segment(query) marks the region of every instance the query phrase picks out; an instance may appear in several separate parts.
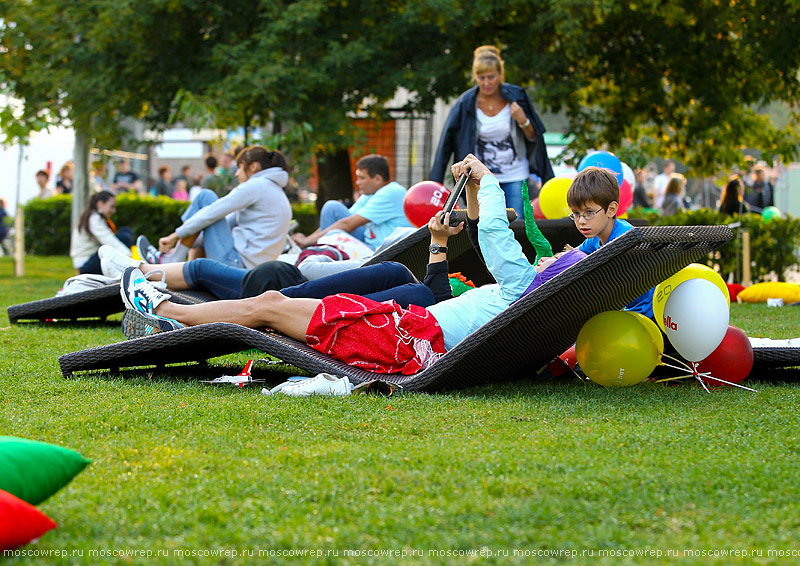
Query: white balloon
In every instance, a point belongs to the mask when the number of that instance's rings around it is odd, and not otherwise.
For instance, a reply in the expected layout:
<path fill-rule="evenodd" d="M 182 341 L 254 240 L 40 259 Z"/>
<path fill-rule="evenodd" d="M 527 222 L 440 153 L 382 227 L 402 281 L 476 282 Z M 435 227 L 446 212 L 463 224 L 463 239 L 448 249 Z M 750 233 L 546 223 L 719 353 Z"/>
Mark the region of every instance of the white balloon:
<path fill-rule="evenodd" d="M 632 189 L 635 187 L 635 176 L 634 172 L 630 166 L 626 163 L 622 162 L 623 175 L 623 179 L 628 181 L 629 184 Z"/>
<path fill-rule="evenodd" d="M 697 362 L 706 358 L 717 348 L 724 338 L 728 328 L 730 311 L 725 296 L 715 284 L 705 279 L 693 278 L 683 282 L 673 289 L 665 305 L 664 312 L 664 326 L 667 337 L 678 352 L 688 361 Z"/>

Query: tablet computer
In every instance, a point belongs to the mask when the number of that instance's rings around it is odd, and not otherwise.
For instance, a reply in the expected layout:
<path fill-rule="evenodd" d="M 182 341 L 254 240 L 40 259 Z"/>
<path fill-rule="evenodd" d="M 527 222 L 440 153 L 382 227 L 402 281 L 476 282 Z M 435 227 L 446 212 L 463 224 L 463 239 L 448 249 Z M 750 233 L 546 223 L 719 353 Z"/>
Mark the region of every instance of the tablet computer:
<path fill-rule="evenodd" d="M 463 192 L 469 178 L 469 174 L 463 174 L 457 181 L 455 186 L 451 192 L 443 207 L 443 210 L 445 214 L 452 212 L 460 196 Z M 442 217 L 442 222 L 444 222 L 444 214 Z"/>

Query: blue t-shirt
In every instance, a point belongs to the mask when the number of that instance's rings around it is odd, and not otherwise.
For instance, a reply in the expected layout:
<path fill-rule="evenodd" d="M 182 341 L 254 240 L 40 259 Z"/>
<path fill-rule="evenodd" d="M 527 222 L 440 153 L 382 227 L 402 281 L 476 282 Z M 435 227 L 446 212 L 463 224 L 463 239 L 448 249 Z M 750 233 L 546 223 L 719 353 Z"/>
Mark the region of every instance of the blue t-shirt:
<path fill-rule="evenodd" d="M 396 182 L 391 182 L 370 195 L 361 195 L 349 210 L 353 214 L 357 214 L 365 218 L 369 221 L 365 226 L 364 239 L 365 243 L 373 249 L 377 248 L 390 233 L 397 227 L 412 227 L 405 215 L 403 205 L 403 201 L 406 194 L 406 189 Z"/>
<path fill-rule="evenodd" d="M 654 287 L 629 303 L 624 309 L 640 313 L 650 318 L 654 318 L 653 303 Z M 633 228 L 631 224 L 624 220 L 616 219 L 608 240 L 609 242 Z M 585 240 L 579 247 L 580 250 L 587 254 L 597 251 L 602 245 L 598 236 Z"/>

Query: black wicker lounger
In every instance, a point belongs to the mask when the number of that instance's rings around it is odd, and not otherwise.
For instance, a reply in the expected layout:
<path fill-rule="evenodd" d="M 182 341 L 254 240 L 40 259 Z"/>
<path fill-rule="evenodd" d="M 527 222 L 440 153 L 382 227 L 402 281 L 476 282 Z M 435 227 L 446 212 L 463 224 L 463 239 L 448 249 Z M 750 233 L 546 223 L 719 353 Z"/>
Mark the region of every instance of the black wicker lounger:
<path fill-rule="evenodd" d="M 17 305 L 9 306 L 7 310 L 10 322 L 15 323 L 24 320 L 44 321 L 48 320 L 65 321 L 74 321 L 86 319 L 96 319 L 103 320 L 110 315 L 121 312 L 124 308 L 120 293 L 119 284 L 112 284 L 103 287 L 71 294 L 28 302 Z M 168 290 L 172 296 L 174 301 L 185 304 L 198 303 L 216 299 L 214 295 L 200 291 L 180 291 Z"/>
<path fill-rule="evenodd" d="M 45 321 L 52 320 L 104 319 L 108 316 L 123 311 L 124 307 L 119 292 L 118 284 L 58 297 L 52 297 L 11 306 L 7 310 L 10 322 L 15 323 L 25 320 Z M 364 265 L 368 265 L 385 261 L 397 261 L 407 266 L 422 281 L 426 272 L 430 234 L 425 225 L 370 258 Z M 465 252 L 474 253 L 465 231 L 451 239 L 449 255 L 453 260 Z M 171 291 L 176 297 L 177 301 L 186 303 L 201 302 L 216 299 L 212 294 L 198 291 Z M 463 219 L 466 211 L 455 211 L 453 215 L 455 219 Z M 472 257 L 466 260 L 471 263 Z"/>
<path fill-rule="evenodd" d="M 800 367 L 800 348 L 794 347 L 754 347 L 754 364 L 750 374 L 758 374 L 766 370 L 791 367 Z"/>
<path fill-rule="evenodd" d="M 259 331 L 228 323 L 206 324 L 64 355 L 58 361 L 65 377 L 79 370 L 110 369 L 198 361 L 229 353 L 255 348 L 311 373 L 325 372 L 348 376 L 356 383 L 378 378 L 401 385 L 407 390 L 432 390 L 461 387 L 529 376 L 573 343 L 582 325 L 595 314 L 621 308 L 631 300 L 688 264 L 704 257 L 712 250 L 731 238 L 731 230 L 723 226 L 700 227 L 651 227 L 632 230 L 535 290 L 489 322 L 427 369 L 412 376 L 376 374 L 353 368 L 317 352 L 303 344 L 277 333 Z"/>

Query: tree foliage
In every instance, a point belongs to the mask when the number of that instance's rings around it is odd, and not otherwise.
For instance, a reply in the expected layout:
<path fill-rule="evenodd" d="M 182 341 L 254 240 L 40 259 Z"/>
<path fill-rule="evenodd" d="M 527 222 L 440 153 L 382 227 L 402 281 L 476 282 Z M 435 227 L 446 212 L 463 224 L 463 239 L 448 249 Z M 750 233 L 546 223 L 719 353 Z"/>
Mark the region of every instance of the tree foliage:
<path fill-rule="evenodd" d="M 797 0 L 625 0 L 406 0 L 276 0 L 211 2 L 200 0 L 85 0 L 77 3 L 64 0 L 5 0 L 0 6 L 0 83 L 25 103 L 23 109 L 0 111 L 0 128 L 14 135 L 64 120 L 88 125 L 95 138 L 112 143 L 120 135 L 120 118 L 130 116 L 154 124 L 205 113 L 216 126 L 268 126 L 303 152 L 332 155 L 350 146 L 357 135 L 349 116 L 386 117 L 384 105 L 402 87 L 413 93 L 405 108 L 410 111 L 429 112 L 438 98 L 450 98 L 468 87 L 472 49 L 482 43 L 496 43 L 507 60 L 507 80 L 529 86 L 539 109 L 566 112 L 577 158 L 589 148 L 608 147 L 634 165 L 655 156 L 674 158 L 689 166 L 695 174 L 709 173 L 740 160 L 745 146 L 788 161 L 797 156 L 800 44 L 795 40 L 800 4 Z M 774 101 L 784 102 L 791 111 L 780 127 L 759 112 Z"/>
<path fill-rule="evenodd" d="M 0 7 L 0 83 L 5 90 L 21 101 L 21 105 L 9 107 L 0 112 L 0 126 L 11 138 L 24 140 L 29 133 L 52 124 L 70 124 L 89 133 L 100 147 L 117 147 L 125 137 L 124 118 L 136 118 L 152 125 L 164 124 L 172 114 L 175 94 L 181 88 L 196 89 L 206 79 L 202 56 L 204 46 L 213 43 L 213 35 L 218 28 L 216 3 L 192 2 L 150 2 L 145 6 L 131 0 L 49 0 L 33 2 L 26 0 L 5 0 Z"/>
<path fill-rule="evenodd" d="M 698 0 L 693 2 L 642 0 L 623 2 L 604 0 L 596 2 L 552 1 L 544 12 L 529 4 L 527 18 L 538 18 L 536 34 L 516 29 L 502 36 L 509 45 L 522 45 L 526 36 L 533 55 L 529 63 L 519 58 L 513 59 L 523 78 L 535 84 L 536 97 L 550 109 L 567 111 L 576 150 L 606 145 L 636 163 L 645 157 L 670 157 L 685 163 L 695 174 L 706 174 L 741 160 L 744 147 L 760 150 L 767 159 L 778 157 L 788 161 L 796 157 L 800 135 L 798 131 L 800 44 L 796 40 L 800 3 L 793 1 Z M 774 100 L 783 101 L 795 109 L 789 121 L 780 129 L 758 111 Z"/>

